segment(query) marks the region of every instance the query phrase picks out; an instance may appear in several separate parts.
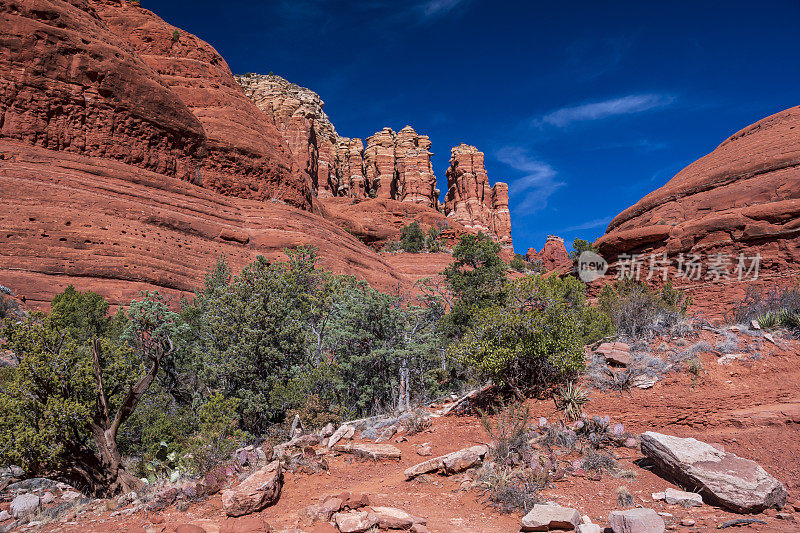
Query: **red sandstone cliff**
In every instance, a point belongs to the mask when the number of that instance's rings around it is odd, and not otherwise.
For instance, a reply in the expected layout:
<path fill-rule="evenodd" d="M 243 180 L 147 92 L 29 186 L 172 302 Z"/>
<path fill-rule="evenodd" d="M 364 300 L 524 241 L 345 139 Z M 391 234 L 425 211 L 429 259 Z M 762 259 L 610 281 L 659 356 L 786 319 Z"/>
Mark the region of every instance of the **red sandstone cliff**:
<path fill-rule="evenodd" d="M 193 36 L 173 28 L 145 9 L 123 2 L 72 0 L 27 0 L 23 2 L 0 2 L 0 213 L 0 281 L 36 305 L 43 305 L 70 283 L 81 290 L 94 289 L 116 304 L 126 303 L 142 289 L 156 289 L 175 295 L 188 293 L 202 281 L 204 271 L 224 252 L 235 269 L 260 254 L 277 260 L 283 248 L 309 244 L 319 247 L 323 264 L 334 271 L 354 274 L 383 289 L 412 283 L 425 269 L 415 262 L 397 266 L 330 221 L 308 211 L 266 200 L 276 199 L 303 208 L 311 208 L 312 190 L 307 174 L 299 172 L 286 143 L 271 120 L 246 97 L 220 56 L 207 44 Z"/>
<path fill-rule="evenodd" d="M 506 248 L 513 249 L 510 231 L 511 227 L 507 184 L 499 182 L 492 188 L 489 184 L 488 176 L 484 166 L 484 154 L 472 146 L 462 144 L 451 149 L 450 166 L 447 171 L 448 187 L 445 205 L 445 214 L 452 219 L 475 231 L 481 231 L 494 238 Z"/>
<path fill-rule="evenodd" d="M 573 262 L 569 254 L 566 249 L 563 238 L 553 235 L 549 235 L 544 246 L 540 252 L 530 247 L 526 255 L 526 259 L 532 262 L 537 261 L 541 261 L 543 267 L 547 272 L 558 269 L 565 269 L 572 266 Z"/>
<path fill-rule="evenodd" d="M 594 243 L 605 257 L 614 259 L 618 253 L 666 254 L 673 259 L 677 254 L 726 255 L 734 262 L 728 268 L 733 271 L 737 254 L 761 255 L 761 279 L 790 278 L 800 262 L 800 107 L 794 107 L 763 119 L 731 136 L 712 152 L 682 170 L 666 184 L 617 216 L 610 224 L 605 235 Z M 728 301 L 744 292 L 745 285 L 735 280 L 729 283 L 695 283 L 704 301 Z"/>

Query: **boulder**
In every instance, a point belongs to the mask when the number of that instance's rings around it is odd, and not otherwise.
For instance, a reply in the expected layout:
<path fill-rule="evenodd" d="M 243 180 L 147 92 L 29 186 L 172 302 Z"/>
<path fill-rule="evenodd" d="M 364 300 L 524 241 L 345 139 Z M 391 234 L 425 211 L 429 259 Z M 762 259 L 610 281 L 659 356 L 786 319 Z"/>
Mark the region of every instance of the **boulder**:
<path fill-rule="evenodd" d="M 197 525 L 191 524 L 181 524 L 175 527 L 175 533 L 207 533 L 206 529 Z"/>
<path fill-rule="evenodd" d="M 686 486 L 697 487 L 705 499 L 738 513 L 756 513 L 770 507 L 780 508 L 786 503 L 787 491 L 782 484 L 755 462 L 718 449 L 711 445 L 692 438 L 683 438 L 652 432 L 644 432 L 641 437 L 641 447 L 643 454 L 649 458 L 672 480 L 678 484 Z"/>
<path fill-rule="evenodd" d="M 609 516 L 609 522 L 614 533 L 663 533 L 665 530 L 665 524 L 663 519 L 654 510 L 645 508 L 637 508 L 621 511 L 612 511 Z"/>
<path fill-rule="evenodd" d="M 372 511 L 376 517 L 376 523 L 380 528 L 387 529 L 394 529 L 405 530 L 409 529 L 416 524 L 426 525 L 426 520 L 422 518 L 414 516 L 400 509 L 388 507 L 371 507 Z"/>
<path fill-rule="evenodd" d="M 40 497 L 31 493 L 17 495 L 12 501 L 10 507 L 10 511 L 14 518 L 22 518 L 38 510 L 41 505 Z"/>
<path fill-rule="evenodd" d="M 368 530 L 377 524 L 377 515 L 368 511 L 349 511 L 336 513 L 333 517 L 337 527 L 341 533 L 359 533 Z"/>
<path fill-rule="evenodd" d="M 370 504 L 370 500 L 367 494 L 343 492 L 338 497 L 344 502 L 340 505 L 342 509 L 357 509 L 371 505 Z M 331 496 L 327 497 L 331 499 Z"/>
<path fill-rule="evenodd" d="M 337 429 L 330 437 L 327 444 L 328 448 L 331 448 L 338 443 L 341 439 L 348 439 L 352 438 L 355 433 L 355 427 L 351 425 L 345 424 Z"/>
<path fill-rule="evenodd" d="M 238 487 L 224 491 L 222 495 L 223 508 L 228 516 L 236 517 L 260 511 L 278 501 L 283 483 L 283 472 L 279 461 L 274 461 L 247 477 Z"/>
<path fill-rule="evenodd" d="M 7 511 L 6 510 L 2 510 L 1 512 L 0 510 L 0 522 L 3 522 L 11 519 L 12 515 Z"/>
<path fill-rule="evenodd" d="M 535 504 L 532 510 L 523 517 L 521 525 L 521 530 L 525 532 L 534 531 L 547 531 L 555 529 L 566 530 L 574 530 L 581 520 L 581 515 L 576 509 L 563 507 L 553 504 Z"/>
<path fill-rule="evenodd" d="M 465 470 L 481 462 L 488 452 L 488 447 L 484 445 L 478 445 L 467 448 L 428 460 L 408 468 L 404 472 L 408 481 L 419 475 L 440 471 L 448 476 Z"/>
<path fill-rule="evenodd" d="M 333 446 L 334 451 L 351 454 L 376 460 L 391 459 L 401 459 L 401 451 L 396 447 L 390 444 L 352 443 L 354 444 L 340 445 Z"/>
<path fill-rule="evenodd" d="M 261 518 L 257 516 L 245 516 L 247 517 L 229 518 L 221 523 L 219 533 L 269 533 L 272 531 L 270 525 Z"/>
<path fill-rule="evenodd" d="M 578 533 L 600 533 L 604 532 L 602 527 L 596 524 L 591 523 L 589 524 L 580 524 L 576 527 L 575 532 Z"/>
<path fill-rule="evenodd" d="M 703 504 L 702 496 L 698 493 L 686 492 L 670 488 L 666 488 L 663 499 L 669 504 L 673 505 L 677 504 L 687 506 L 702 506 Z"/>
<path fill-rule="evenodd" d="M 304 508 L 298 513 L 301 521 L 306 525 L 311 525 L 318 522 L 326 522 L 330 520 L 333 514 L 339 511 L 342 507 L 343 499 L 339 497 L 329 497 L 317 504 L 313 504 Z"/>
<path fill-rule="evenodd" d="M 628 344 L 621 342 L 616 342 L 612 343 L 603 343 L 594 351 L 597 353 L 604 356 L 606 362 L 611 365 L 616 366 L 626 367 L 631 364 L 630 355 L 630 348 Z"/>

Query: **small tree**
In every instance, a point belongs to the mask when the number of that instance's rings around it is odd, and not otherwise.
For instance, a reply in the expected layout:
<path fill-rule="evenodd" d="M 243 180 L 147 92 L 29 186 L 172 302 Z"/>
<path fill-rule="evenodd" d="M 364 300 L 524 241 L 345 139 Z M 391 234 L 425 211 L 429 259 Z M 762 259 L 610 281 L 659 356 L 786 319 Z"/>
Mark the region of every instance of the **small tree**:
<path fill-rule="evenodd" d="M 55 319 L 38 314 L 19 324 L 7 324 L 3 331 L 7 342 L 21 360 L 0 393 L 0 462 L 20 464 L 29 474 L 51 476 L 82 488 L 91 494 L 106 496 L 138 489 L 143 483 L 124 468 L 117 444 L 117 436 L 121 426 L 126 422 L 153 381 L 163 360 L 171 355 L 175 318 L 155 293 L 131 305 L 131 321 L 126 330 L 126 336 L 131 342 L 115 342 L 105 337 L 80 342 L 76 339 L 74 326 L 64 325 L 58 312 Z M 92 294 L 82 298 L 71 293 L 60 300 L 98 302 Z M 73 323 L 87 324 L 80 315 Z"/>
<path fill-rule="evenodd" d="M 425 235 L 418 222 L 415 221 L 410 224 L 403 226 L 400 237 L 401 247 L 404 251 L 411 253 L 419 253 L 424 249 L 426 240 Z"/>
<path fill-rule="evenodd" d="M 586 251 L 597 253 L 600 251 L 592 245 L 592 243 L 582 239 L 576 238 L 573 242 L 573 249 L 570 255 L 574 263 L 576 264 L 581 254 Z"/>
<path fill-rule="evenodd" d="M 509 266 L 514 270 L 518 272 L 524 272 L 526 269 L 526 263 L 521 254 L 516 253 L 513 259 L 510 261 Z"/>
<path fill-rule="evenodd" d="M 506 266 L 499 256 L 501 246 L 479 232 L 479 235 L 465 234 L 453 250 L 454 262 L 442 272 L 454 297 L 451 312 L 441 321 L 446 335 L 450 337 L 459 337 L 469 328 L 476 313 L 482 309 L 504 304 L 507 295 Z"/>

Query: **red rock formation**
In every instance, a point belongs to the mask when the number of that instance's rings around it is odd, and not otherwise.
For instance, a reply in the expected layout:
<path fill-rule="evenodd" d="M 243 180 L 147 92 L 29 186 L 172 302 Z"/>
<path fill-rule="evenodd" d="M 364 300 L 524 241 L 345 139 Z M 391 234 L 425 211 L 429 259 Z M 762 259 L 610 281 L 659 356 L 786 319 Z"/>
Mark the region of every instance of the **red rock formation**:
<path fill-rule="evenodd" d="M 194 179 L 201 159 L 206 136 L 201 124 L 176 94 L 165 86 L 161 77 L 130 50 L 128 42 L 109 31 L 88 1 L 35 0 L 26 2 L 1 2 L 0 10 L 0 138 L 11 139 L 54 150 L 115 159 L 145 169 L 184 179 Z"/>
<path fill-rule="evenodd" d="M 780 277 L 796 270 L 800 257 L 800 107 L 794 107 L 763 119 L 733 135 L 712 152 L 682 170 L 666 184 L 617 216 L 610 224 L 606 234 L 594 243 L 606 258 L 615 259 L 618 253 L 665 254 L 674 259 L 680 254 L 701 254 L 706 258 L 715 254 L 721 254 L 731 257 L 733 264 L 728 265 L 732 272 L 740 252 L 748 256 L 761 255 L 761 278 Z M 708 294 L 714 293 L 716 302 L 730 301 L 744 292 L 745 284 L 739 283 L 738 278 L 719 287 L 712 283 L 689 284 L 700 288 L 700 300 L 710 301 Z"/>
<path fill-rule="evenodd" d="M 247 74 L 236 78 L 250 98 L 273 121 L 286 139 L 297 166 L 305 170 L 312 178 L 314 191 L 318 197 L 345 196 L 356 198 L 374 198 L 391 199 L 422 204 L 437 209 L 439 193 L 431 162 L 430 141 L 428 137 L 418 135 L 411 126 L 406 126 L 397 133 L 387 126 L 365 140 L 340 137 L 323 109 L 324 103 L 317 94 L 275 75 Z"/>
<path fill-rule="evenodd" d="M 196 37 L 170 25 L 148 10 L 122 0 L 89 0 L 104 24 L 121 39 L 125 40 L 141 61 L 160 75 L 160 82 L 171 90 L 199 120 L 205 130 L 206 138 L 200 170 L 194 182 L 232 196 L 265 200 L 282 200 L 292 205 L 307 209 L 311 207 L 311 185 L 306 174 L 296 169 L 286 145 L 272 121 L 262 113 L 244 93 L 234 78 L 227 64 L 212 46 Z M 131 92 L 130 101 L 149 102 L 148 91 Z"/>
<path fill-rule="evenodd" d="M 448 189 L 445 205 L 445 215 L 474 231 L 481 231 L 496 239 L 506 248 L 513 248 L 510 233 L 510 216 L 508 206 L 508 184 L 498 182 L 494 188 L 490 187 L 487 173 L 484 167 L 484 154 L 472 146 L 462 144 L 451 149 L 450 166 L 446 173 L 448 180 Z"/>
<path fill-rule="evenodd" d="M 242 76 L 236 76 L 236 80 L 244 89 L 247 96 L 274 122 L 281 134 L 285 138 L 297 166 L 311 176 L 314 190 L 318 196 L 323 198 L 337 195 L 335 178 L 336 174 L 337 143 L 340 139 L 328 117 L 323 110 L 324 103 L 317 93 L 289 82 L 280 76 L 272 75 L 247 74 Z"/>
<path fill-rule="evenodd" d="M 544 246 L 540 252 L 536 252 L 534 248 L 529 249 L 526 255 L 526 259 L 531 262 L 537 261 L 541 261 L 542 265 L 547 272 L 559 269 L 564 269 L 572 266 L 572 261 L 566 249 L 563 238 L 553 235 L 549 235 Z"/>

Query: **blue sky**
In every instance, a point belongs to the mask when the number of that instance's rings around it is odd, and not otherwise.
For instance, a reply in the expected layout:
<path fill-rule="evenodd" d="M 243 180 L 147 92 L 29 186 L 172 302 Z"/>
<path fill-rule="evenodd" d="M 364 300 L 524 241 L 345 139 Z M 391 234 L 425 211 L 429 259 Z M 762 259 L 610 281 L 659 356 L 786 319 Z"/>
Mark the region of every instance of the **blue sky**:
<path fill-rule="evenodd" d="M 176 25 L 210 42 L 226 59 L 235 73 L 271 71 L 319 93 L 339 134 L 363 138 L 387 125 L 397 130 L 408 124 L 432 139 L 434 169 L 444 192 L 450 148 L 464 141 L 484 151 L 490 180 L 510 183 L 514 247 L 523 254 L 528 247 L 541 248 L 548 234 L 591 240 L 601 235 L 612 217 L 667 181 L 686 165 L 709 152 L 731 134 L 765 116 L 800 103 L 796 90 L 800 83 L 799 1 L 726 2 L 679 1 L 667 2 L 507 2 L 483 0 L 437 0 L 324 2 L 315 0 L 228 1 L 142 0 L 142 4 Z"/>

